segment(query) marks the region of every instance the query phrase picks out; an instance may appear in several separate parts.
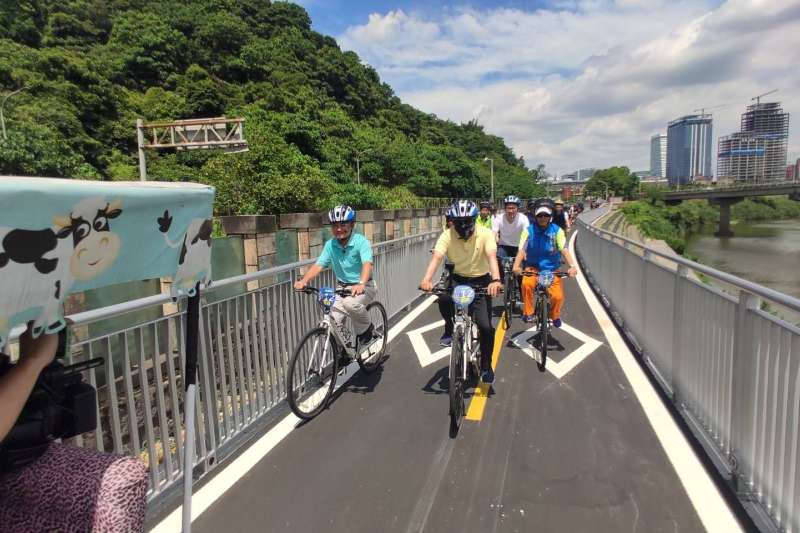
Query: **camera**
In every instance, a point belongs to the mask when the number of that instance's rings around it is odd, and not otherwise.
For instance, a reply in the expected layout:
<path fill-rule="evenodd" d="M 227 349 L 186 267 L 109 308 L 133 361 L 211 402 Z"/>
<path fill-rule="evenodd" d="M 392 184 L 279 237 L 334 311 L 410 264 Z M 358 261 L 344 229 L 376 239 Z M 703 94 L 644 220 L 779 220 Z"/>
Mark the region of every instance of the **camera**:
<path fill-rule="evenodd" d="M 0 471 L 7 471 L 28 464 L 42 455 L 53 440 L 73 437 L 95 429 L 97 425 L 96 408 L 96 389 L 84 381 L 81 372 L 103 365 L 103 358 L 97 358 L 71 365 L 64 365 L 61 361 L 66 350 L 66 332 L 62 331 L 55 360 L 42 371 L 15 425 L 0 444 Z M 14 367 L 7 355 L 0 355 L 0 377 Z"/>

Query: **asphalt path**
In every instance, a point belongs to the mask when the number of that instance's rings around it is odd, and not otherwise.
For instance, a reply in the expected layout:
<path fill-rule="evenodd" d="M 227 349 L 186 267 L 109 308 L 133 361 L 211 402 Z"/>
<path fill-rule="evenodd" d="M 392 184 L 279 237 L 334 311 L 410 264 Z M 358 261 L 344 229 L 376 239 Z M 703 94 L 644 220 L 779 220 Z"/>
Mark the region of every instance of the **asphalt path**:
<path fill-rule="evenodd" d="M 435 304 L 427 308 L 389 346 L 389 358 L 378 372 L 368 377 L 358 372 L 342 387 L 328 409 L 310 423 L 300 424 L 194 521 L 193 530 L 201 533 L 273 531 L 298 532 L 440 532 L 447 531 L 536 532 L 704 531 L 703 525 L 574 279 L 565 279 L 566 302 L 562 316 L 568 327 L 553 331 L 550 368 L 540 372 L 532 356 L 537 341 L 518 319 L 504 335 L 496 367 L 496 379 L 479 420 L 465 420 L 454 439 L 449 435 L 447 356 L 422 367 L 409 333 L 440 320 Z M 440 327 L 421 334 L 429 350 L 437 353 Z"/>

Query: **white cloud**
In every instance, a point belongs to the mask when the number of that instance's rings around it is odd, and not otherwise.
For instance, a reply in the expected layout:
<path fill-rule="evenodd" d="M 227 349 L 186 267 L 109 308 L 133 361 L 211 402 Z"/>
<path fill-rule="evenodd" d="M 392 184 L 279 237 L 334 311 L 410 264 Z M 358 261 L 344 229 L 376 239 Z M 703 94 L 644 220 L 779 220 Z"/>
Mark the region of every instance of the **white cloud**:
<path fill-rule="evenodd" d="M 344 48 L 354 50 L 376 68 L 404 100 L 419 108 L 459 122 L 477 118 L 491 132 L 502 136 L 530 163 L 544 162 L 551 170 L 566 171 L 581 167 L 626 164 L 637 170 L 649 168 L 649 136 L 665 129 L 668 121 L 698 108 L 730 104 L 715 110 L 715 137 L 736 131 L 740 115 L 751 96 L 779 87 L 776 96 L 795 117 L 800 110 L 800 31 L 800 2 L 789 0 L 729 0 L 718 6 L 695 1 L 579 0 L 554 4 L 547 10 L 444 8 L 434 17 L 398 10 L 383 14 L 373 13 L 365 25 L 348 28 L 338 41 Z M 797 119 L 792 123 L 789 154 L 800 157 L 799 128 Z"/>

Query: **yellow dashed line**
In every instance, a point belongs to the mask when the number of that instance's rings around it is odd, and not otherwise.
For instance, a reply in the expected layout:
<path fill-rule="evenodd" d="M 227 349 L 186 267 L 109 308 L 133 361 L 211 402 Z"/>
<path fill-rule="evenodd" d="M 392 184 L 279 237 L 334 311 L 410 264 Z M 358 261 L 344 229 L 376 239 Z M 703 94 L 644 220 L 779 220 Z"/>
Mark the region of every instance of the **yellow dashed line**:
<path fill-rule="evenodd" d="M 483 415 L 490 387 L 491 386 L 481 382 L 479 386 L 475 391 L 471 399 L 465 418 L 467 420 L 476 421 L 480 421 Z M 492 368 L 496 370 L 504 340 L 505 333 L 507 329 L 505 318 L 505 314 L 503 314 L 500 319 L 494 340 L 492 359 Z"/>

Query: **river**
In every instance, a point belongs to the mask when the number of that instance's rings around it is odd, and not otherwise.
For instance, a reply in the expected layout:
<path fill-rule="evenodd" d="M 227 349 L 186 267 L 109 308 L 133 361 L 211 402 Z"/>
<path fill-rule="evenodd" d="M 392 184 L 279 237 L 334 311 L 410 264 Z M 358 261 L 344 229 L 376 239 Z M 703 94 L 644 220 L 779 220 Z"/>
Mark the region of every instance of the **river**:
<path fill-rule="evenodd" d="M 768 221 L 749 223 L 739 223 L 731 226 L 735 236 L 731 238 L 719 238 L 712 236 L 716 228 L 708 227 L 701 232 L 690 236 L 687 242 L 687 251 L 702 263 L 723 271 L 768 287 L 800 299 L 800 220 L 795 220 Z"/>

